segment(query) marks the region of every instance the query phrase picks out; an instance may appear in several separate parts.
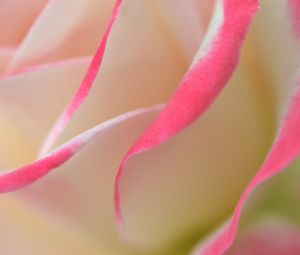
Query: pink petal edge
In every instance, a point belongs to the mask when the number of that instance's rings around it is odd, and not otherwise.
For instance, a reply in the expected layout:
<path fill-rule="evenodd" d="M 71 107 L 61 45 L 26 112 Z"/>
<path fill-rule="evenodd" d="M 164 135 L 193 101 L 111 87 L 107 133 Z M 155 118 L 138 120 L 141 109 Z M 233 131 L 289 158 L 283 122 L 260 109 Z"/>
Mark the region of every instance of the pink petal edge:
<path fill-rule="evenodd" d="M 47 153 L 54 144 L 56 140 L 70 121 L 73 115 L 84 101 L 86 97 L 87 97 L 100 68 L 109 34 L 116 19 L 118 14 L 119 8 L 121 4 L 121 0 L 117 0 L 110 20 L 105 30 L 104 34 L 102 38 L 99 46 L 90 64 L 83 80 L 78 89 L 73 96 L 69 103 L 64 110 L 52 128 L 41 147 L 39 154 L 39 157 Z"/>
<path fill-rule="evenodd" d="M 217 233 L 195 253 L 197 255 L 216 255 L 223 254 L 230 246 L 233 242 L 236 234 L 242 208 L 251 192 L 260 184 L 282 171 L 290 162 L 296 158 L 300 151 L 300 137 L 298 132 L 300 124 L 300 83 L 298 89 L 298 90 L 290 105 L 289 110 L 278 135 L 264 163 L 256 175 L 245 189 L 242 194 L 236 206 L 232 216 L 219 232 Z"/>
<path fill-rule="evenodd" d="M 124 157 L 120 165 L 115 181 L 115 214 L 120 234 L 126 238 L 123 216 L 122 216 L 120 192 L 120 184 L 126 163 L 129 159 L 135 155 L 158 146 L 187 127 L 201 116 L 209 107 L 230 79 L 234 71 L 238 64 L 241 46 L 245 38 L 253 17 L 259 8 L 258 0 L 221 0 L 224 13 L 224 19 L 219 28 L 217 35 L 213 39 L 203 58 L 199 59 L 190 69 L 183 78 L 179 86 L 164 109 L 158 116 L 151 125 L 135 142 Z"/>
<path fill-rule="evenodd" d="M 300 154 L 300 137 L 299 133 L 300 121 L 300 80 L 298 83 L 296 92 L 289 105 L 288 110 L 273 144 L 263 164 L 255 176 L 244 190 L 234 210 L 233 214 L 226 224 L 200 247 L 200 249 L 196 251 L 195 255 L 216 255 L 223 254 L 232 244 L 235 238 L 242 209 L 251 192 L 258 186 L 282 171 Z M 300 13 L 300 5 L 298 0 L 290 0 L 289 3 L 292 10 L 292 20 L 295 31 L 295 36 L 299 36 L 300 29 L 299 16 L 296 15 Z"/>
<path fill-rule="evenodd" d="M 139 116 L 143 114 L 161 109 L 163 105 L 157 105 L 149 108 L 139 109 L 120 115 L 84 132 L 64 144 L 60 147 L 41 158 L 26 165 L 19 168 L 0 172 L 0 193 L 13 191 L 19 189 L 28 185 L 32 183 L 46 175 L 51 171 L 60 166 L 75 155 L 78 152 L 90 141 L 98 134 L 113 126 L 117 125 L 122 122 Z"/>

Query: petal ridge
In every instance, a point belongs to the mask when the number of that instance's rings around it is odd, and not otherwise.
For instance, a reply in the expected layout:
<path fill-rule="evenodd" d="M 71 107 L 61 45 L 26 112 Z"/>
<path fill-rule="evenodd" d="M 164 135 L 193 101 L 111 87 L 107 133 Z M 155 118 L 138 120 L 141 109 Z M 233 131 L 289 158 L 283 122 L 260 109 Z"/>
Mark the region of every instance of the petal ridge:
<path fill-rule="evenodd" d="M 98 49 L 93 57 L 91 62 L 85 75 L 79 87 L 72 97 L 70 101 L 59 117 L 50 131 L 43 144 L 41 147 L 39 154 L 39 157 L 46 154 L 53 145 L 68 123 L 71 119 L 74 114 L 80 106 L 84 101 L 93 85 L 101 65 L 105 50 L 107 41 L 111 30 L 114 23 L 117 17 L 122 0 L 117 0 L 111 17 L 109 22 L 106 28 L 103 36 L 100 42 Z"/>
<path fill-rule="evenodd" d="M 74 156 L 90 141 L 100 133 L 111 127 L 129 119 L 134 118 L 146 113 L 155 111 L 161 109 L 162 105 L 156 105 L 149 108 L 138 109 L 130 112 L 125 113 L 107 121 L 100 124 L 86 131 L 75 137 L 51 152 L 41 158 L 26 165 L 18 168 L 4 171 L 0 173 L 0 193 L 14 191 L 27 186 L 31 184 L 41 178 L 45 176 L 53 170 L 57 168 Z"/>
<path fill-rule="evenodd" d="M 187 127 L 204 113 L 209 107 L 230 79 L 239 61 L 240 50 L 253 17 L 259 8 L 258 0 L 249 0 L 245 1 L 235 0 L 221 0 L 217 2 L 221 6 L 224 15 L 224 19 L 219 28 L 211 43 L 207 45 L 208 50 L 205 54 L 193 63 L 189 70 L 183 78 L 177 89 L 166 106 L 150 126 L 135 142 L 124 157 L 120 165 L 118 173 L 115 179 L 115 214 L 120 233 L 124 235 L 124 224 L 121 207 L 120 188 L 120 183 L 125 167 L 127 161 L 135 155 L 153 148 L 163 143 Z"/>

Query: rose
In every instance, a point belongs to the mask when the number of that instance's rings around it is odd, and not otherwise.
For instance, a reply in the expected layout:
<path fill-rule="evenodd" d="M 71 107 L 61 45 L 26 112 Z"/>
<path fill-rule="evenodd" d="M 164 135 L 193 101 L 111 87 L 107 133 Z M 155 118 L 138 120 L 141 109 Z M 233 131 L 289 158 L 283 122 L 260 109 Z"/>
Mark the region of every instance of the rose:
<path fill-rule="evenodd" d="M 206 23 L 202 7 L 198 10 L 192 1 L 177 1 L 152 2 L 126 1 L 122 4 L 118 18 L 110 34 L 101 68 L 90 95 L 71 120 L 56 145 L 60 145 L 84 131 L 100 123 L 104 123 L 38 160 L 34 160 L 42 141 L 78 85 L 88 62 L 86 56 L 94 51 L 112 9 L 113 2 L 85 1 L 52 1 L 47 4 L 15 52 L 3 50 L 4 68 L 6 72 L 1 81 L 2 134 L 7 144 L 3 148 L 2 168 L 10 168 L 26 164 L 1 177 L 1 191 L 15 189 L 28 184 L 60 164 L 59 169 L 36 183 L 14 193 L 2 197 L 2 224 L 7 226 L 3 232 L 3 250 L 10 254 L 28 253 L 85 254 L 140 254 L 149 250 L 155 254 L 181 254 L 190 250 L 194 241 L 228 217 L 240 193 L 259 166 L 268 148 L 275 115 L 281 108 L 270 100 L 271 94 L 280 90 L 268 87 L 260 74 L 251 47 L 256 44 L 250 38 L 261 39 L 263 34 L 256 34 L 269 18 L 265 13 L 246 43 L 244 57 L 235 75 L 216 103 L 205 116 L 187 130 L 171 138 L 176 133 L 189 124 L 206 109 L 231 76 L 237 62 L 238 52 L 252 17 L 257 9 L 257 1 L 229 1 L 228 7 L 221 0 L 217 6 L 216 15 L 217 20 L 225 9 L 224 17 L 211 30 L 214 36 L 203 42 L 198 55 L 194 56 Z M 134 154 L 140 149 L 156 146 L 157 148 L 130 159 L 121 177 L 117 179 L 116 202 L 117 214 L 123 239 L 119 238 L 114 227 L 113 206 L 113 182 L 120 162 L 126 151 L 145 127 L 149 125 L 158 111 L 156 107 L 143 110 L 133 110 L 166 101 L 187 70 L 185 83 L 189 85 L 194 71 L 196 79 L 202 72 L 208 85 L 205 96 L 195 102 L 182 100 L 186 87 L 180 86 L 163 112 L 155 123 L 136 144 L 128 155 Z M 232 242 L 230 238 L 214 252 L 209 254 L 219 254 Z M 267 61 L 268 77 L 280 73 Z M 62 127 L 68 122 L 68 118 L 60 118 L 56 127 Z M 228 21 L 226 33 L 214 33 Z M 258 59 L 268 59 L 268 49 L 262 51 Z M 28 15 L 33 19 L 44 3 L 40 2 L 41 6 Z M 291 32 L 280 38 L 293 42 Z M 271 12 L 282 9 L 268 6 L 263 9 Z M 219 37 L 222 47 L 210 43 Z M 61 130 L 57 128 L 53 134 L 49 144 Z M 207 65 L 201 65 L 203 59 L 209 59 Z M 253 87 L 253 83 L 259 83 L 263 88 Z M 260 47 L 266 44 L 267 40 L 261 40 Z M 280 91 L 281 98 L 286 98 L 284 91 Z M 13 55 L 6 65 L 7 55 Z M 130 110 L 134 112 L 115 117 Z M 209 75 L 215 69 L 221 72 Z M 214 91 L 215 83 L 221 87 Z M 275 80 L 280 81 L 285 76 L 281 76 Z M 189 67 L 193 57 L 195 63 Z M 168 142 L 158 145 L 169 138 Z M 283 63 L 276 60 L 271 63 Z"/>

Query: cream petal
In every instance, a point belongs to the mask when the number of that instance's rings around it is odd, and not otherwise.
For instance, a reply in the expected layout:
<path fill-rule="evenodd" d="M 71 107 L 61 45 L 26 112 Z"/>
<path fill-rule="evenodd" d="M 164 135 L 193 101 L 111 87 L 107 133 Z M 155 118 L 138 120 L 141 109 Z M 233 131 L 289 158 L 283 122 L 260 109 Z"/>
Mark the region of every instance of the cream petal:
<path fill-rule="evenodd" d="M 234 1 L 226 2 L 220 1 L 221 15 L 224 11 L 224 20 L 221 19 L 219 32 L 206 49 L 206 55 L 193 65 L 172 97 L 166 107 L 151 125 L 136 141 L 125 155 L 116 178 L 115 201 L 116 215 L 121 231 L 129 241 L 148 247 L 156 247 L 175 241 L 182 233 L 190 231 L 197 225 L 199 231 L 204 231 L 208 224 L 216 224 L 217 218 L 212 212 L 219 213 L 218 217 L 222 217 L 230 209 L 220 203 L 219 199 L 208 197 L 223 188 L 219 195 L 232 188 L 231 192 L 227 192 L 228 200 L 226 204 L 230 207 L 234 205 L 234 196 L 237 197 L 242 188 L 241 181 L 242 176 L 246 177 L 243 184 L 247 182 L 253 174 L 259 161 L 264 155 L 266 149 L 257 150 L 257 142 L 263 140 L 266 147 L 265 135 L 267 130 L 262 127 L 262 121 L 266 118 L 263 101 L 260 101 L 255 89 L 244 70 L 241 74 L 236 84 L 245 86 L 242 92 L 236 89 L 236 94 L 222 106 L 222 110 L 237 114 L 231 121 L 225 120 L 216 134 L 221 133 L 223 126 L 230 125 L 231 135 L 226 135 L 222 139 L 229 139 L 224 146 L 221 136 L 209 142 L 216 143 L 214 150 L 221 149 L 218 153 L 211 152 L 202 159 L 201 155 L 195 154 L 195 148 L 188 150 L 195 144 L 200 148 L 206 146 L 210 148 L 207 144 L 203 143 L 213 129 L 207 131 L 201 142 L 197 142 L 195 132 L 186 145 L 186 139 L 182 139 L 182 145 L 177 147 L 175 142 L 170 149 L 178 150 L 171 156 L 159 149 L 153 150 L 161 152 L 157 158 L 149 157 L 151 150 L 162 144 L 176 134 L 175 140 L 182 136 L 178 133 L 205 112 L 228 81 L 238 62 L 240 48 L 251 20 L 258 8 L 257 1 L 238 2 Z M 189 197 L 194 197 L 191 184 L 196 178 L 182 182 L 187 171 L 192 169 L 192 163 L 195 173 L 199 163 L 199 157 L 204 161 L 212 158 L 211 165 L 203 171 L 204 175 L 195 185 L 194 191 L 198 188 L 203 195 L 203 203 L 193 203 Z M 176 208 L 176 198 L 181 196 L 176 185 L 166 184 L 159 187 L 155 186 L 162 180 L 171 180 L 175 170 L 184 176 L 174 176 L 174 182 L 187 185 L 181 190 L 186 191 L 185 201 L 188 205 L 195 206 L 195 210 Z M 149 152 L 138 157 L 144 157 L 137 166 L 128 165 L 130 170 L 123 168 L 129 158 L 149 150 Z M 245 159 L 241 154 L 237 159 L 235 153 L 226 157 L 219 166 L 216 160 L 216 154 L 218 159 L 226 152 L 241 151 L 242 149 Z M 140 190 L 130 193 L 134 201 L 130 203 L 126 189 L 133 189 L 135 182 L 138 187 L 143 189 L 143 195 Z M 244 104 L 247 98 L 250 106 L 241 110 L 236 98 L 241 98 Z M 240 117 L 237 113 L 252 119 L 252 122 L 235 123 Z M 131 170 L 137 173 L 141 172 L 140 178 L 128 177 L 126 183 L 124 175 L 130 175 Z M 221 170 L 223 174 L 221 181 L 215 184 L 214 179 Z M 149 210 L 149 203 L 158 201 L 161 197 L 165 198 Z M 212 179 L 204 178 L 208 172 L 213 174 Z M 234 181 L 227 186 L 223 181 L 228 179 Z M 145 199 L 144 192 L 147 187 L 149 194 Z M 214 118 L 221 121 L 219 112 Z M 247 93 L 247 87 L 253 89 L 252 93 Z M 125 191 L 122 188 L 122 179 L 125 183 Z M 168 199 L 163 195 L 163 191 L 167 192 Z M 186 162 L 188 163 L 188 170 L 184 170 Z M 201 131 L 197 130 L 197 135 L 201 137 Z M 249 129 L 251 126 L 258 125 L 255 129 Z M 216 7 L 216 14 L 220 14 L 219 9 Z M 189 220 L 191 222 L 184 222 L 182 218 Z M 173 203 L 167 204 L 169 198 Z M 238 103 L 235 107 L 231 108 L 234 103 Z M 155 175 L 150 182 L 151 174 Z M 152 194 L 158 190 L 157 196 Z M 130 212 L 125 212 L 123 217 L 123 209 Z M 140 215 L 135 215 L 140 209 Z M 238 178 L 233 180 L 232 175 Z M 232 26 L 234 22 L 239 25 Z M 231 150 L 226 147 L 233 146 Z M 181 152 L 186 158 L 181 157 Z M 157 165 L 162 161 L 162 166 Z M 243 158 L 242 163 L 238 160 Z M 163 144 L 161 148 L 168 145 Z M 203 204 L 213 202 L 209 205 Z M 193 216 L 191 212 L 196 212 Z M 168 192 L 169 187 L 172 191 Z M 155 225 L 156 221 L 160 223 Z M 164 173 L 166 177 L 162 177 Z"/>
<path fill-rule="evenodd" d="M 79 233 L 92 243 L 97 244 L 100 250 L 104 249 L 112 252 L 104 254 L 128 254 L 132 255 L 137 254 L 161 254 L 159 253 L 144 253 L 143 251 L 132 249 L 125 244 L 121 242 L 115 226 L 113 207 L 113 184 L 118 165 L 123 155 L 129 146 L 140 132 L 147 126 L 157 113 L 157 110 L 148 110 L 150 111 L 130 116 L 126 119 L 103 129 L 74 156 L 55 171 L 39 181 L 25 188 L 14 193 L 14 195 L 29 206 L 31 209 L 44 216 L 50 217 L 52 226 L 60 224 L 67 230 L 72 232 Z"/>
<path fill-rule="evenodd" d="M 64 0 L 62 1 L 49 1 L 46 7 L 40 15 L 24 39 L 17 52 L 12 62 L 9 67 L 10 72 L 11 71 L 25 67 L 29 65 L 34 65 L 46 62 L 59 60 L 67 58 L 72 58 L 87 55 L 93 53 L 98 43 L 112 9 L 113 5 L 113 0 Z"/>
<path fill-rule="evenodd" d="M 39 157 L 47 153 L 53 146 L 57 139 L 61 134 L 72 118 L 74 114 L 84 101 L 88 95 L 97 76 L 100 66 L 101 66 L 108 38 L 111 30 L 113 26 L 118 15 L 119 9 L 121 4 L 121 0 L 117 0 L 115 5 L 111 16 L 107 26 L 102 37 L 97 50 L 92 59 L 88 68 L 83 78 L 81 83 L 71 98 L 68 104 L 54 124 L 43 143 L 39 152 Z"/>
<path fill-rule="evenodd" d="M 79 82 L 90 60 L 85 58 L 61 63 L 50 66 L 49 65 L 37 67 L 33 70 L 30 70 L 7 77 L 1 77 L 0 82 L 0 103 L 1 107 L 0 116 L 0 133 L 2 142 L 0 147 L 1 153 L 1 168 L 5 168 L 23 164 L 32 160 L 35 156 L 42 140 L 45 136 L 56 117 L 59 113 L 70 97 L 75 87 Z"/>
<path fill-rule="evenodd" d="M 169 2 L 165 1 L 159 4 L 159 2 L 133 0 L 131 1 L 124 1 L 121 7 L 119 16 L 111 32 L 101 68 L 94 85 L 88 98 L 75 115 L 58 144 L 60 144 L 64 141 L 101 121 L 103 121 L 119 114 L 137 108 L 162 102 L 168 98 L 184 73 L 188 65 L 187 61 L 183 59 L 184 50 L 183 50 L 175 37 L 170 37 L 166 31 L 172 32 L 172 28 L 178 25 L 173 24 L 171 19 L 167 19 L 168 22 L 172 23 L 172 27 L 167 25 L 162 26 L 161 15 L 166 8 L 172 18 L 179 12 L 175 7 L 168 9 Z M 184 28 L 193 31 L 198 31 L 202 28 L 196 18 L 197 13 L 190 13 L 191 6 L 187 3 L 185 15 L 178 17 L 178 21 Z M 185 45 L 193 44 L 192 39 L 187 39 Z M 182 20 L 189 19 L 185 24 Z M 179 29 L 173 33 L 178 33 Z M 196 40 L 201 39 L 196 36 Z"/>
<path fill-rule="evenodd" d="M 299 105 L 299 82 L 294 81 L 300 77 L 296 75 L 299 64 L 297 59 L 298 53 L 295 47 L 296 39 L 298 34 L 291 30 L 289 13 L 286 5 L 282 6 L 283 2 L 275 1 L 269 6 L 269 14 L 274 9 L 276 15 L 272 16 L 265 16 L 275 18 L 269 23 L 267 18 L 265 24 L 270 25 L 282 20 L 286 20 L 276 33 L 278 37 L 286 39 L 283 44 L 279 44 L 280 40 L 276 41 L 274 38 L 275 33 L 270 33 L 268 38 L 264 37 L 268 42 L 268 44 L 273 49 L 277 47 L 279 52 L 273 50 L 273 56 L 279 57 L 275 59 L 269 58 L 271 68 L 269 70 L 273 71 L 278 80 L 274 82 L 273 90 L 277 97 L 277 101 L 275 105 L 281 124 L 277 126 L 277 134 L 266 158 L 259 170 L 243 191 L 235 208 L 231 217 L 224 228 L 210 240 L 201 247 L 196 254 L 223 254 L 228 248 L 234 240 L 237 229 L 244 204 L 253 190 L 262 183 L 268 180 L 282 171 L 292 162 L 298 157 L 300 149 L 298 126 L 300 122 Z M 289 32 L 287 37 L 278 36 L 278 31 Z M 297 85 L 297 89 L 293 92 L 290 84 Z M 265 56 L 271 57 L 270 51 Z M 281 117 L 282 113 L 284 113 L 284 118 Z M 290 59 L 286 59 L 287 55 Z M 275 71 L 279 71 L 276 75 Z"/>
<path fill-rule="evenodd" d="M 238 230 L 242 230 L 251 225 L 265 215 L 276 215 L 281 218 L 286 219 L 291 223 L 299 226 L 300 222 L 300 206 L 298 206 L 300 199 L 300 191 L 299 187 L 300 177 L 299 168 L 300 164 L 300 160 L 298 159 L 289 166 L 286 170 L 259 186 L 252 194 L 248 200 L 241 216 L 241 222 Z"/>
<path fill-rule="evenodd" d="M 132 243 L 147 247 L 157 247 L 176 242 L 190 234 L 191 238 L 198 233 L 203 233 L 226 217 L 234 205 L 243 187 L 253 175 L 265 155 L 268 144 L 268 134 L 269 130 L 265 128 L 265 121 L 268 113 L 265 109 L 263 101 L 245 70 L 239 69 L 231 83 L 208 113 L 194 125 L 165 144 L 153 150 L 134 157 L 129 161 L 121 181 L 121 203 L 124 219 L 126 240 Z"/>
<path fill-rule="evenodd" d="M 1 33 L 0 40 L 0 47 L 17 47 L 23 38 L 38 15 L 42 10 L 47 2 L 46 0 L 29 0 L 25 1 L 11 0 L 2 0 L 0 3 L 0 29 Z"/>

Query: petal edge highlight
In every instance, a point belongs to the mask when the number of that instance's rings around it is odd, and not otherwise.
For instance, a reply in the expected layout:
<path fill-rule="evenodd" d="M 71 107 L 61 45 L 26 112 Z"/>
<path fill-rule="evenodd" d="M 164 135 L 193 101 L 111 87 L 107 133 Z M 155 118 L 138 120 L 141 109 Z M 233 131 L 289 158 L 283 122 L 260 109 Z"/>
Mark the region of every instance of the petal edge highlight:
<path fill-rule="evenodd" d="M 73 96 L 61 115 L 57 120 L 44 142 L 41 148 L 39 153 L 39 157 L 45 155 L 53 145 L 72 117 L 76 111 L 80 106 L 88 95 L 89 92 L 95 80 L 102 62 L 106 45 L 110 32 L 118 14 L 119 8 L 121 4 L 122 0 L 117 0 L 110 20 L 105 30 L 102 38 L 98 48 L 82 81 L 78 89 Z"/>
<path fill-rule="evenodd" d="M 115 210 L 116 218 L 119 229 L 122 235 L 124 229 L 124 225 L 121 208 L 120 193 L 120 183 L 126 162 L 133 156 L 142 152 L 158 146 L 187 127 L 204 113 L 209 107 L 230 79 L 239 61 L 240 50 L 253 17 L 259 8 L 259 4 L 257 0 L 250 0 L 246 1 L 236 0 L 220 0 L 219 3 L 223 11 L 224 19 L 211 43 L 207 45 L 207 53 L 193 64 L 182 80 L 178 88 L 173 95 L 167 105 L 148 129 L 144 131 L 143 135 L 139 137 L 124 157 L 115 180 Z"/>
<path fill-rule="evenodd" d="M 202 247 L 197 251 L 196 255 L 216 255 L 223 254 L 230 246 L 233 242 L 236 234 L 239 221 L 241 214 L 242 208 L 251 192 L 259 185 L 277 174 L 290 164 L 289 163 L 295 159 L 300 152 L 300 141 L 298 132 L 298 128 L 300 125 L 300 87 L 298 84 L 298 90 L 290 104 L 288 113 L 273 145 L 264 163 L 256 175 L 245 189 L 239 199 L 232 216 L 220 231 L 214 236 Z"/>
<path fill-rule="evenodd" d="M 10 170 L 4 171 L 0 173 L 0 193 L 9 192 L 14 191 L 29 185 L 43 177 L 56 168 L 57 168 L 63 164 L 72 157 L 99 133 L 114 125 L 116 125 L 128 119 L 137 117 L 143 114 L 157 110 L 161 109 L 162 105 L 157 105 L 152 107 L 143 109 L 139 109 L 120 115 L 84 132 L 79 135 L 45 156 L 39 159 L 19 168 Z"/>

